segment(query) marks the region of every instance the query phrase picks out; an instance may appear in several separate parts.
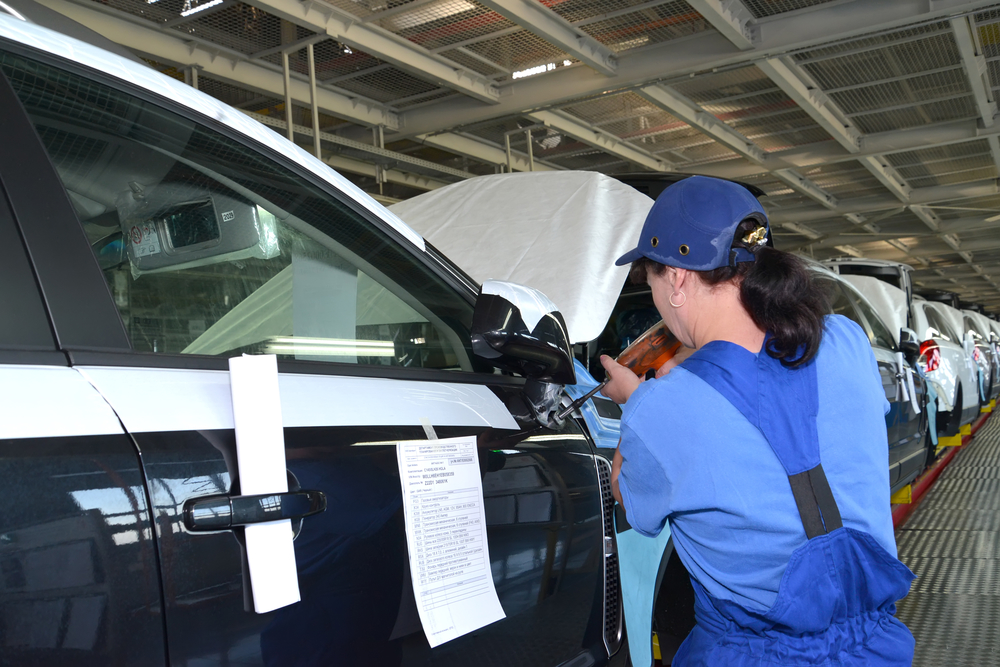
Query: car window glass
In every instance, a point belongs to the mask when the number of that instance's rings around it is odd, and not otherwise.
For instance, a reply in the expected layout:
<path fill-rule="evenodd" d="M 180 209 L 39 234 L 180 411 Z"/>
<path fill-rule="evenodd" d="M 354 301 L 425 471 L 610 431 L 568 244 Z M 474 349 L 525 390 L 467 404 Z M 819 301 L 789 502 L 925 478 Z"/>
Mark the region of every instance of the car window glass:
<path fill-rule="evenodd" d="M 859 316 L 855 307 L 849 299 L 838 282 L 832 279 L 824 277 L 816 278 L 826 290 L 830 301 L 830 313 L 844 316 L 858 324 L 867 334 L 868 328 Z"/>
<path fill-rule="evenodd" d="M 421 261 L 348 205 L 263 154 L 193 120 L 81 76 L 0 51 L 0 63 L 27 110 L 67 190 L 104 273 L 135 351 L 229 356 L 241 352 L 278 354 L 280 358 L 430 368 L 472 370 L 468 344 L 473 306 Z"/>
<path fill-rule="evenodd" d="M 948 340 L 956 340 L 955 335 L 948 323 L 933 307 L 927 306 L 923 310 L 927 320 L 928 329 L 924 334 L 923 340 L 933 338 L 942 337 Z"/>
<path fill-rule="evenodd" d="M 890 350 L 894 350 L 896 346 L 892 335 L 889 329 L 883 322 L 874 309 L 860 294 L 851 294 L 852 299 L 864 318 L 867 320 L 872 333 L 874 344 Z"/>

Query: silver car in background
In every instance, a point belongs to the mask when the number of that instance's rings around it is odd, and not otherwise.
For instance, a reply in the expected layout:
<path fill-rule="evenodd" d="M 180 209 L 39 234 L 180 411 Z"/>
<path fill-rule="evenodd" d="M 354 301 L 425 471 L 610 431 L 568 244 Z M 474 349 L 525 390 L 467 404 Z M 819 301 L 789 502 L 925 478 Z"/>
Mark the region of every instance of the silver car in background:
<path fill-rule="evenodd" d="M 946 311 L 955 311 L 945 304 L 926 300 L 922 297 L 916 296 L 911 307 L 912 327 L 921 341 L 919 363 L 929 381 L 933 383 L 938 396 L 938 432 L 948 437 L 957 434 L 961 426 L 972 422 L 978 413 L 979 404 L 977 368 L 966 353 L 959 330 L 954 327 L 953 316 Z"/>

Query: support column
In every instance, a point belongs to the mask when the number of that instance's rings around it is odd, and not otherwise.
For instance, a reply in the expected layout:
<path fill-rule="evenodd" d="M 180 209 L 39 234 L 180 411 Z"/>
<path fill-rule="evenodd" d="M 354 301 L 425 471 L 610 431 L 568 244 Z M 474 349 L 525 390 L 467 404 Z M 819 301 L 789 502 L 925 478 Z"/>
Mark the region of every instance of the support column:
<path fill-rule="evenodd" d="M 311 113 L 312 119 L 314 152 L 317 158 L 322 160 L 319 120 L 319 112 L 317 96 L 317 87 L 314 48 L 313 43 L 307 45 L 307 53 L 309 76 Z"/>

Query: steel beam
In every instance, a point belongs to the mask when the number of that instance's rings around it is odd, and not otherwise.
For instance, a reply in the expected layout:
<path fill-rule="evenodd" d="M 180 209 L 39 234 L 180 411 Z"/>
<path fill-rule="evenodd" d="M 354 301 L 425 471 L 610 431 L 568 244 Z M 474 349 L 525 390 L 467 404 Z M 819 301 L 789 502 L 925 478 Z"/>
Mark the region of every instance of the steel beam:
<path fill-rule="evenodd" d="M 838 207 L 838 202 L 837 198 L 827 192 L 808 179 L 804 177 L 792 170 L 775 170 L 772 174 L 795 190 L 804 194 L 815 200 L 826 208 L 831 210 L 836 211 Z"/>
<path fill-rule="evenodd" d="M 600 73 L 610 76 L 616 74 L 617 64 L 617 56 L 607 47 L 584 32 L 576 28 L 542 3 L 535 0 L 479 0 L 480 3 L 549 43 L 558 47 Z"/>
<path fill-rule="evenodd" d="M 740 0 L 729 0 L 725 2 L 721 0 L 688 0 L 688 4 L 701 15 L 719 32 L 741 50 L 748 50 L 754 48 L 755 37 L 758 33 L 754 24 L 754 18 Z"/>
<path fill-rule="evenodd" d="M 904 203 L 909 203 L 912 189 L 891 165 L 881 156 L 869 156 L 862 158 L 858 161 L 870 171 L 880 183 L 896 196 L 898 200 Z"/>
<path fill-rule="evenodd" d="M 786 58 L 771 58 L 756 63 L 759 68 L 812 118 L 850 153 L 860 152 L 861 134 L 805 71 Z"/>
<path fill-rule="evenodd" d="M 340 42 L 364 51 L 399 68 L 438 85 L 456 90 L 482 102 L 494 103 L 498 101 L 499 92 L 495 84 L 481 75 L 458 65 L 384 29 L 361 22 L 356 17 L 321 0 L 310 0 L 303 2 L 296 0 L 247 0 L 250 5 L 313 31 L 326 34 Z"/>
<path fill-rule="evenodd" d="M 974 96 L 979 114 L 984 126 L 989 127 L 993 125 L 997 110 L 996 102 L 992 98 L 991 89 L 988 79 L 987 65 L 968 17 L 960 17 L 951 20 L 950 23 L 971 90 Z"/>
<path fill-rule="evenodd" d="M 805 13 L 792 13 L 788 16 L 759 23 L 760 39 L 756 51 L 773 57 L 800 48 L 804 48 L 839 39 L 902 26 L 915 22 L 939 19 L 990 5 L 994 0 L 936 0 L 932 4 L 925 0 L 883 0 L 851 3 L 849 12 L 838 3 Z M 606 92 L 608 81 L 586 68 L 566 66 L 538 76 L 520 79 L 504 86 L 505 92 L 497 105 L 489 106 L 467 99 L 448 100 L 403 113 L 404 133 L 408 136 L 435 132 L 523 112 L 530 109 L 551 108 L 562 103 Z M 663 44 L 620 55 L 615 80 L 615 87 L 641 86 L 660 81 L 679 80 L 693 73 L 745 62 L 746 54 L 735 49 L 730 41 L 716 31 L 705 31 L 690 38 L 668 41 Z"/>
<path fill-rule="evenodd" d="M 805 206 L 775 209 L 769 213 L 769 218 L 776 222 L 813 222 L 834 219 L 838 213 L 845 215 L 851 213 L 862 214 L 879 212 L 899 208 L 901 203 L 893 196 L 887 194 L 854 199 L 839 199 L 837 213 L 814 206 Z M 1000 194 L 996 179 L 988 180 L 944 186 L 937 186 L 925 188 L 915 188 L 910 191 L 911 204 L 930 204 L 941 201 L 951 201 Z M 766 199 L 762 201 L 767 209 Z"/>
<path fill-rule="evenodd" d="M 506 153 L 503 149 L 486 143 L 481 140 L 456 133 L 443 133 L 435 135 L 419 135 L 413 140 L 432 146 L 484 162 L 496 165 L 506 165 L 507 161 Z M 516 153 L 511 153 L 512 170 L 519 171 L 529 171 L 528 159 Z M 555 171 L 561 168 L 535 158 L 534 163 L 534 171 Z"/>
<path fill-rule="evenodd" d="M 209 50 L 198 43 L 186 40 L 180 31 L 160 32 L 149 22 L 141 18 L 127 19 L 119 12 L 99 9 L 100 5 L 89 2 L 85 5 L 58 0 L 38 0 L 44 4 L 130 50 L 147 55 L 154 59 L 182 67 L 198 67 L 203 74 L 240 87 L 249 89 L 280 99 L 285 97 L 283 72 L 280 67 L 246 61 L 245 55 L 219 47 Z M 390 128 L 398 127 L 399 119 L 396 113 L 384 107 L 323 88 L 318 88 L 317 93 L 319 106 L 325 113 L 365 125 L 383 125 Z M 305 107 L 309 105 L 310 94 L 308 81 L 297 76 L 290 79 L 291 96 Z"/>
<path fill-rule="evenodd" d="M 385 182 L 390 182 L 422 190 L 428 191 L 449 185 L 449 182 L 395 169 L 379 169 L 375 164 L 340 155 L 329 155 L 322 158 L 323 162 L 340 172 L 347 172 L 377 178 L 381 175 Z M 302 147 L 308 150 L 307 145 Z"/>
<path fill-rule="evenodd" d="M 655 171 L 670 171 L 674 168 L 671 163 L 656 155 L 641 149 L 605 131 L 562 112 L 550 111 L 539 111 L 525 115 L 537 122 L 619 158 L 632 162 L 642 167 Z"/>
<path fill-rule="evenodd" d="M 409 164 L 417 167 L 462 179 L 473 178 L 475 174 L 457 169 L 374 145 L 356 141 L 337 135 L 320 131 L 319 137 L 322 141 L 345 148 L 383 158 L 383 161 L 392 161 L 398 163 Z M 244 114 L 263 124 L 283 132 L 287 130 L 285 121 L 253 112 L 243 110 Z M 312 128 L 298 125 L 294 125 L 294 134 L 311 138 L 315 136 Z"/>
<path fill-rule="evenodd" d="M 724 123 L 713 115 L 703 110 L 691 100 L 674 90 L 662 85 L 650 85 L 635 91 L 641 96 L 656 106 L 666 111 L 729 149 L 754 162 L 760 163 L 764 161 L 764 152 L 749 139 Z"/>

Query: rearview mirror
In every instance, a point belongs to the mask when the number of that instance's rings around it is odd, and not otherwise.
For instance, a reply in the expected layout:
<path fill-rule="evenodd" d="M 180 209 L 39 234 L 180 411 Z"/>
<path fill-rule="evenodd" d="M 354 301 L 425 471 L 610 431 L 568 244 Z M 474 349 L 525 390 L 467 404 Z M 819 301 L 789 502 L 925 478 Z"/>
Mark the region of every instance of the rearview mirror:
<path fill-rule="evenodd" d="M 920 342 L 915 332 L 911 329 L 904 327 L 900 329 L 899 344 L 900 349 L 911 363 L 919 356 L 920 350 Z"/>
<path fill-rule="evenodd" d="M 546 384 L 571 385 L 576 383 L 572 350 L 563 316 L 546 296 L 537 290 L 513 283 L 498 281 L 485 281 L 475 304 L 471 336 L 473 352 L 496 367 L 519 374 L 530 380 Z"/>

